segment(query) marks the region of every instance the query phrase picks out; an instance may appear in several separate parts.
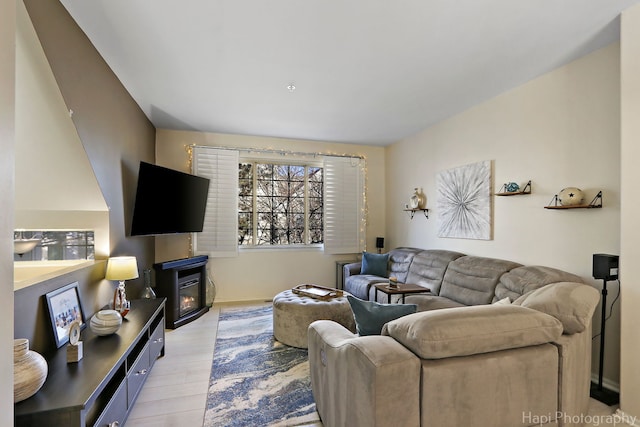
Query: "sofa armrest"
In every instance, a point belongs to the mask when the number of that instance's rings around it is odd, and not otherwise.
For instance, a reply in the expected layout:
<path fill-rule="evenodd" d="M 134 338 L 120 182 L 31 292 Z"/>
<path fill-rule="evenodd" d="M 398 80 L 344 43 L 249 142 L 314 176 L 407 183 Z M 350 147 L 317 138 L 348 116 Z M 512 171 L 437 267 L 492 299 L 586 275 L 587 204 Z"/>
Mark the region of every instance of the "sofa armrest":
<path fill-rule="evenodd" d="M 351 276 L 360 274 L 361 268 L 361 262 L 354 262 L 356 263 L 345 264 L 343 267 L 343 280 L 347 281 L 346 280 L 347 278 Z"/>
<path fill-rule="evenodd" d="M 435 310 L 411 314 L 389 322 L 384 327 L 382 333 L 390 336 L 424 359 L 440 359 L 450 357 L 471 355 L 554 342 L 562 335 L 563 329 L 562 324 L 558 319 L 535 310 L 513 305 L 481 305 Z"/>
<path fill-rule="evenodd" d="M 316 406 L 325 427 L 355 425 L 383 427 L 384 426 L 395 427 L 402 425 L 419 425 L 420 361 L 414 354 L 392 338 L 387 336 L 371 336 L 359 337 L 334 321 L 320 320 L 312 323 L 308 330 L 309 348 L 308 348 L 311 383 Z"/>

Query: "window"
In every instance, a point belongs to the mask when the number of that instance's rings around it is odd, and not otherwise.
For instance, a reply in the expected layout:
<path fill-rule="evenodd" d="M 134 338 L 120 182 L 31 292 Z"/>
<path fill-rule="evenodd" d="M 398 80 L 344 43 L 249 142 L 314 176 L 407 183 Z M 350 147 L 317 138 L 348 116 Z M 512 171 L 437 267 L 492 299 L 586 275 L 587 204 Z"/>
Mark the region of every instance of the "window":
<path fill-rule="evenodd" d="M 245 246 L 305 245 L 323 243 L 323 171 L 322 167 L 300 164 L 278 164 L 254 161 L 239 163 L 238 225 L 238 245 Z"/>
<path fill-rule="evenodd" d="M 51 231 L 44 230 L 42 231 L 20 231 L 14 232 L 14 238 L 41 238 L 41 242 L 37 244 L 33 250 L 21 255 L 14 255 L 14 261 L 39 260 L 62 260 L 95 259 L 95 246 L 94 231 L 87 230 Z"/>
<path fill-rule="evenodd" d="M 301 153 L 287 163 L 273 160 L 273 153 L 284 156 L 291 153 L 268 150 L 245 150 L 253 156 L 241 158 L 237 149 L 194 146 L 193 151 L 193 173 L 211 179 L 203 232 L 194 234 L 194 252 L 205 253 L 212 257 L 228 257 L 237 256 L 239 247 L 266 247 L 306 245 L 322 245 L 325 253 L 334 254 L 351 254 L 361 252 L 364 248 L 366 224 L 365 203 L 365 160 L 359 157 L 337 156 L 323 156 Z M 315 159 L 307 161 L 302 158 Z"/>

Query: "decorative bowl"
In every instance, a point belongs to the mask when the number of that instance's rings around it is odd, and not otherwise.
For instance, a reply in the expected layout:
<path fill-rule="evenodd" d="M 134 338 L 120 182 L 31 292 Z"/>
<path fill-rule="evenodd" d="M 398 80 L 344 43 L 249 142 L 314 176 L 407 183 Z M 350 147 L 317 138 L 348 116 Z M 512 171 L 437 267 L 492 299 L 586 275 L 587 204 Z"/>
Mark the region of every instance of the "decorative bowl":
<path fill-rule="evenodd" d="M 103 336 L 110 335 L 118 331 L 122 323 L 122 316 L 115 310 L 101 310 L 92 317 L 89 325 L 91 329 L 96 335 Z"/>

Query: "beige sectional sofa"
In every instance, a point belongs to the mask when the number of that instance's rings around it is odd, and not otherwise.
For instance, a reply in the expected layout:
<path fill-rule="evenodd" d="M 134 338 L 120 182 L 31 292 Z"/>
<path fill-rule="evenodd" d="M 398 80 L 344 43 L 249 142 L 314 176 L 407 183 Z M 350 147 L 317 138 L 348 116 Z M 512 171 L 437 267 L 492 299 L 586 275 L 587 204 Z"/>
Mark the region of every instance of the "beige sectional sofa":
<path fill-rule="evenodd" d="M 451 251 L 398 248 L 390 252 L 389 270 L 400 282 L 421 284 L 429 293 L 406 296 L 406 302 L 416 304 L 419 311 L 387 323 L 379 336 L 358 336 L 335 322 L 322 320 L 311 324 L 308 333 L 311 380 L 316 406 L 325 427 L 340 426 L 407 426 L 440 427 L 454 426 L 503 427 L 543 425 L 554 426 L 581 425 L 588 411 L 591 370 L 591 318 L 599 299 L 599 292 L 575 275 L 548 267 L 523 265 L 510 261 L 466 255 Z M 358 275 L 357 265 L 345 266 L 345 290 L 362 299 L 373 299 L 375 294 L 372 284 L 387 280 L 380 277 Z"/>

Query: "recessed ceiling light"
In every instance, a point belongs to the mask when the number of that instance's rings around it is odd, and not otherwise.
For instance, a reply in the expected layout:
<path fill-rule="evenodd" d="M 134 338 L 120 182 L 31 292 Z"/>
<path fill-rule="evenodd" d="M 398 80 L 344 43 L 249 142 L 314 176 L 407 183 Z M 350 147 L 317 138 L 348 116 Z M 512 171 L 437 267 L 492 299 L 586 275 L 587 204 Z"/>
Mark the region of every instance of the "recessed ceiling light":
<path fill-rule="evenodd" d="M 288 85 L 287 88 L 289 91 L 290 92 L 294 92 L 296 90 L 296 86 L 292 83 Z"/>

